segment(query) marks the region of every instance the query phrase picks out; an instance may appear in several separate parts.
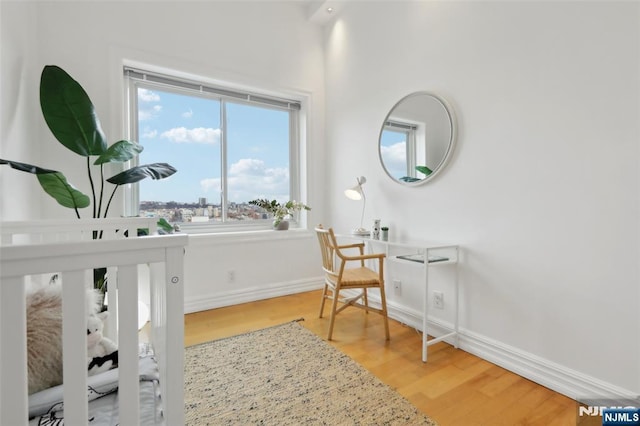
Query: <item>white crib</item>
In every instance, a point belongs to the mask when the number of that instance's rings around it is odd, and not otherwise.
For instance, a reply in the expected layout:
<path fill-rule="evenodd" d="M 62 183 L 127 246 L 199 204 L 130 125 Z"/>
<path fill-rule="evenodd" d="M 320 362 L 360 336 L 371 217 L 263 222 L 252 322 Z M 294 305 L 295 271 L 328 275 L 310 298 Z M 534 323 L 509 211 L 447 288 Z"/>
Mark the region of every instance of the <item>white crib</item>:
<path fill-rule="evenodd" d="M 158 365 L 163 424 L 174 426 L 184 424 L 183 355 L 184 324 L 183 315 L 183 258 L 188 236 L 178 234 L 137 237 L 137 229 L 146 228 L 154 235 L 156 230 L 155 219 L 101 219 L 29 222 L 0 222 L 1 240 L 0 255 L 0 425 L 28 425 L 28 412 L 25 286 L 39 274 L 59 274 L 62 281 L 63 307 L 63 338 L 64 424 L 69 425 L 88 424 L 87 384 L 86 305 L 84 301 L 86 284 L 92 282 L 92 268 L 108 267 L 108 302 L 111 320 L 111 338 L 115 336 L 119 349 L 118 400 L 120 425 L 138 425 L 140 415 L 138 369 L 139 342 L 138 337 L 138 265 L 149 265 L 150 307 L 151 326 L 150 339 Z M 95 232 L 101 232 L 102 239 L 93 239 Z"/>

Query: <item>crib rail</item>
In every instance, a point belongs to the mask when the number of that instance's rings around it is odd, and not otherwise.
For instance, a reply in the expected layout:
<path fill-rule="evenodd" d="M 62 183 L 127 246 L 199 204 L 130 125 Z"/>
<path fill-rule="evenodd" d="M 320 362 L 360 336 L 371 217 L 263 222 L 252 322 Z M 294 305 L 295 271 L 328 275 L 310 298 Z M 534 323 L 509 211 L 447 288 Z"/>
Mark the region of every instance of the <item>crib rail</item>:
<path fill-rule="evenodd" d="M 120 425 L 136 425 L 139 419 L 137 306 L 138 294 L 138 264 L 153 264 L 151 312 L 152 342 L 159 359 L 164 418 L 167 425 L 184 424 L 183 401 L 183 356 L 182 343 L 184 338 L 183 319 L 183 258 L 187 235 L 156 235 L 138 238 L 70 241 L 0 246 L 0 425 L 27 425 L 28 419 L 25 286 L 29 275 L 55 272 L 60 273 L 63 289 L 63 365 L 65 424 L 86 424 L 88 419 L 86 355 L 86 316 L 85 289 L 93 268 L 108 267 L 116 273 L 108 283 L 115 283 L 118 289 L 119 359 L 119 391 Z M 143 226 L 139 220 L 130 230 Z M 3 237 L 7 234 L 3 223 Z M 70 233 L 78 231 L 74 226 Z"/>
<path fill-rule="evenodd" d="M 157 218 L 132 217 L 127 218 L 81 219 L 71 219 L 28 221 L 8 221 L 0 223 L 0 241 L 2 245 L 31 244 L 36 243 L 89 240 L 95 239 L 94 232 L 100 232 L 100 239 L 120 239 L 125 238 L 125 234 L 129 236 L 137 236 L 137 229 L 149 229 L 149 235 L 157 234 Z"/>

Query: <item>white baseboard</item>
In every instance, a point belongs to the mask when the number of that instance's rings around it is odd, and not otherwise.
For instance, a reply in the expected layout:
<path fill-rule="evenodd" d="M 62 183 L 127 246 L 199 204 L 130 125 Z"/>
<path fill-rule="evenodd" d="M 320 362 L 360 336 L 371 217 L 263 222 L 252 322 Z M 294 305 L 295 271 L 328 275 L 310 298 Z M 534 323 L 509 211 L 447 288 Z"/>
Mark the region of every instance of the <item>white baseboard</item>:
<path fill-rule="evenodd" d="M 638 398 L 637 394 L 596 378 L 571 369 L 474 332 L 460 328 L 459 348 L 555 391 L 576 400 L 581 400 L 597 398 L 614 400 L 623 398 L 628 399 Z M 389 301 L 387 305 L 389 317 L 422 331 L 422 312 L 399 305 Z M 428 331 L 431 336 L 438 337 L 449 332 L 454 328 L 452 324 L 430 316 L 428 322 Z M 375 296 L 369 296 L 370 304 L 380 307 L 379 300 Z M 454 344 L 453 338 L 445 339 L 448 344 Z M 417 353 L 417 357 L 422 355 Z"/>
<path fill-rule="evenodd" d="M 228 306 L 262 300 L 292 294 L 321 289 L 323 284 L 323 278 L 314 278 L 316 279 L 298 280 L 281 283 L 276 283 L 244 288 L 237 290 L 216 293 L 210 296 L 200 296 L 196 298 L 185 298 L 185 302 L 184 307 L 185 313 L 190 313 Z"/>
<path fill-rule="evenodd" d="M 576 400 L 581 400 L 597 398 L 602 399 L 633 399 L 639 396 L 632 392 L 596 378 L 571 369 L 540 357 L 467 330 L 461 330 L 460 341 L 460 348 L 466 351 L 553 390 Z"/>

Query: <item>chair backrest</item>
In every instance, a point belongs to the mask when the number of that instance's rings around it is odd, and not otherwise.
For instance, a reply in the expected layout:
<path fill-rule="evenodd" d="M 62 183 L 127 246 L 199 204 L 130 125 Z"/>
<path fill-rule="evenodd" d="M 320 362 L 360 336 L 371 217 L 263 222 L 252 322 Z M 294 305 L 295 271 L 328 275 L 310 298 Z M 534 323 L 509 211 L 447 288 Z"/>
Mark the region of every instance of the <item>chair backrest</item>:
<path fill-rule="evenodd" d="M 333 228 L 325 229 L 319 224 L 315 229 L 319 241 L 322 258 L 323 269 L 328 276 L 334 279 L 337 277 L 335 266 L 335 255 L 336 251 L 335 236 L 332 229 Z"/>

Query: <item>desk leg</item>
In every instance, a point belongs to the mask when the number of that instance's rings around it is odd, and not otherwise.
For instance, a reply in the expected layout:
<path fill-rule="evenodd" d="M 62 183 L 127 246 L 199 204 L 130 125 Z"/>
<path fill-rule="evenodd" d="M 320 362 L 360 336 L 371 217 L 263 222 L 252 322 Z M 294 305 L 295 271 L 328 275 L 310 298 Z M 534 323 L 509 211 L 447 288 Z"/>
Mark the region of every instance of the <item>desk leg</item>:
<path fill-rule="evenodd" d="M 459 252 L 457 247 L 456 249 L 455 255 L 456 257 L 456 264 L 454 265 L 455 271 L 454 270 L 455 280 L 455 330 L 455 349 L 459 348 L 459 319 L 460 315 L 459 310 L 460 309 L 459 304 L 459 299 L 460 295 L 459 284 L 458 261 Z"/>
<path fill-rule="evenodd" d="M 424 267 L 423 270 L 425 286 L 425 290 L 423 302 L 423 324 L 422 347 L 422 361 L 427 363 L 427 338 L 428 334 L 427 330 L 428 310 L 429 281 L 428 276 L 428 255 L 428 249 L 425 249 L 423 263 Z"/>

